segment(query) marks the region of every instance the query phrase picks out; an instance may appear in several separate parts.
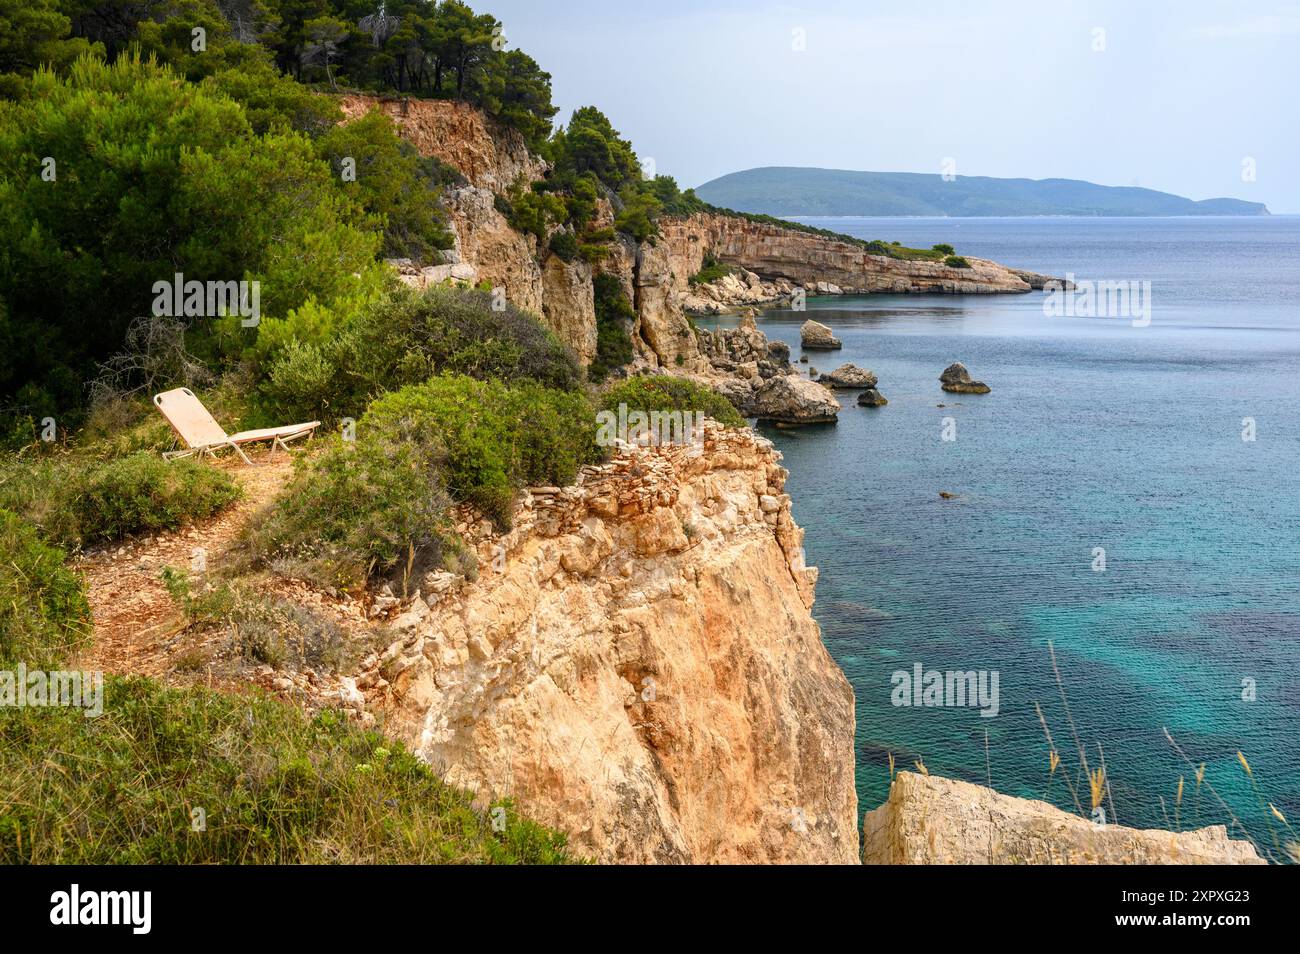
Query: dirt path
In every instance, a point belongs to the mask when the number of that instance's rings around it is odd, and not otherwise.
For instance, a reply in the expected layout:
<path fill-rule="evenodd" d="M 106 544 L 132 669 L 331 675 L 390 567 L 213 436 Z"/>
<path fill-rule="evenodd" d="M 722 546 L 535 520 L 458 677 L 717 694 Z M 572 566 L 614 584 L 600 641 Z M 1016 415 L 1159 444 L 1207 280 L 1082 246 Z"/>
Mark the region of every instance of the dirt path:
<path fill-rule="evenodd" d="M 229 473 L 244 488 L 243 498 L 218 516 L 194 525 L 87 553 L 77 564 L 84 574 L 94 622 L 93 643 L 80 660 L 82 668 L 116 674 L 164 675 L 175 665 L 170 645 L 180 631 L 182 619 L 160 576 L 166 565 L 189 572 L 197 548 L 203 549 L 209 571 L 220 566 L 231 543 L 258 510 L 281 489 L 292 472 L 292 456 L 281 452 L 272 457 L 265 453 L 253 457 L 253 466 L 244 465 L 235 457 L 214 464 Z"/>

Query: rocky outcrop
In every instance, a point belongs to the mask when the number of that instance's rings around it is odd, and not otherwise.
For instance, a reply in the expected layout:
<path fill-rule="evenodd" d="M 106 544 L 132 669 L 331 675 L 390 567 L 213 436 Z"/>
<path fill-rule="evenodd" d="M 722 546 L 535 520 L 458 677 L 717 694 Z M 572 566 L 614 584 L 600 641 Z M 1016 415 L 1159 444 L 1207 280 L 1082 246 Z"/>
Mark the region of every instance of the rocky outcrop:
<path fill-rule="evenodd" d="M 346 123 L 378 108 L 390 117 L 403 137 L 410 141 L 422 155 L 434 157 L 454 167 L 475 187 L 503 193 L 520 178 L 527 183 L 542 178 L 547 168 L 546 163 L 530 153 L 522 136 L 516 131 L 493 120 L 476 107 L 454 100 L 436 100 L 349 94 L 338 98 Z"/>
<path fill-rule="evenodd" d="M 644 242 L 637 246 L 633 263 L 632 281 L 635 294 L 633 304 L 637 314 L 636 335 L 644 344 L 643 353 L 651 359 L 651 363 L 672 371 L 685 372 L 702 372 L 708 370 L 708 364 L 699 353 L 694 333 L 681 307 L 681 295 L 668 251 L 662 243 Z"/>
<path fill-rule="evenodd" d="M 688 313 L 700 315 L 717 315 L 731 312 L 740 307 L 760 305 L 779 305 L 790 301 L 798 286 L 787 280 L 766 281 L 754 272 L 740 269 L 713 282 L 689 285 L 682 299 L 682 306 Z"/>
<path fill-rule="evenodd" d="M 579 259 L 567 264 L 558 256 L 550 255 L 545 260 L 542 270 L 542 314 L 545 322 L 575 353 L 583 364 L 589 364 L 597 355 L 597 330 L 591 265 Z"/>
<path fill-rule="evenodd" d="M 841 407 L 831 392 L 816 382 L 793 375 L 774 376 L 752 390 L 742 412 L 747 416 L 780 424 L 797 425 L 828 423 L 836 421 Z"/>
<path fill-rule="evenodd" d="M 623 447 L 608 464 L 585 468 L 571 488 L 537 488 L 524 497 L 509 534 L 496 534 L 482 521 L 458 527 L 476 548 L 480 569 L 475 582 L 433 573 L 413 603 L 390 610 L 399 640 L 369 663 L 354 684 L 369 706 L 382 710 L 386 729 L 408 740 L 449 782 L 476 791 L 484 801 L 510 796 L 532 817 L 567 832 L 577 853 L 610 862 L 761 862 L 852 863 L 857 860 L 852 688 L 826 651 L 810 613 L 817 570 L 802 565 L 802 533 L 792 520 L 778 453 L 747 429 L 726 429 L 707 421 L 701 444 Z"/>
<path fill-rule="evenodd" d="M 1042 290 L 1054 288 L 1058 290 L 1071 290 L 1076 287 L 1073 281 L 1015 268 L 1007 269 L 1035 290 Z"/>
<path fill-rule="evenodd" d="M 824 423 L 836 420 L 840 406 L 831 392 L 820 384 L 804 378 L 791 365 L 789 347 L 782 342 L 769 340 L 757 327 L 752 314 L 747 314 L 737 328 L 697 332 L 698 346 L 711 371 L 702 379 L 729 398 L 745 416 L 789 425 Z"/>
<path fill-rule="evenodd" d="M 733 216 L 703 213 L 684 219 L 661 219 L 659 236 L 639 244 L 622 235 L 600 267 L 617 276 L 638 315 L 631 334 L 635 357 L 632 369 L 703 375 L 714 373 L 697 346 L 685 312 L 718 313 L 741 306 L 783 303 L 798 295 L 885 291 L 958 292 L 1027 291 L 1033 273 L 1017 274 L 994 263 L 968 258 L 973 268 L 956 270 L 933 262 L 907 262 L 867 253 L 861 245 Z M 588 266 L 559 261 L 541 242 L 515 231 L 495 206 L 494 196 L 545 176 L 547 163 L 530 154 L 521 136 L 464 103 L 351 94 L 338 98 L 347 122 L 377 108 L 392 118 L 400 131 L 422 153 L 456 167 L 468 184 L 443 192 L 457 247 L 403 279 L 418 286 L 453 281 L 501 288 L 513 304 L 535 313 L 587 363 L 595 355 L 596 327 Z M 690 286 L 707 254 L 735 268 L 733 273 L 709 285 Z M 612 226 L 614 213 L 603 199 L 593 228 Z"/>
<path fill-rule="evenodd" d="M 875 864 L 1264 864 L 1250 842 L 1229 839 L 1224 825 L 1189 831 L 1141 830 L 1114 825 L 1100 826 L 1041 801 L 1011 797 L 972 783 L 902 771 L 894 779 L 887 803 L 863 816 L 863 862 Z"/>
<path fill-rule="evenodd" d="M 544 317 L 545 287 L 542 268 L 538 260 L 536 239 L 516 231 L 494 206 L 494 193 L 485 188 L 467 187 L 444 192 L 444 201 L 456 239 L 453 258 L 456 262 L 471 264 L 476 270 L 479 279 L 494 288 L 502 288 L 511 304 Z M 551 326 L 557 333 L 570 324 L 567 318 L 557 327 Z"/>
<path fill-rule="evenodd" d="M 878 383 L 878 378 L 872 371 L 859 368 L 854 364 L 846 363 L 832 371 L 818 376 L 816 382 L 833 389 L 864 389 L 875 388 Z"/>
<path fill-rule="evenodd" d="M 964 364 L 955 361 L 942 372 L 939 379 L 943 390 L 955 393 L 983 394 L 991 391 L 990 387 L 982 382 L 972 380 L 970 375 Z"/>
<path fill-rule="evenodd" d="M 806 350 L 837 350 L 842 348 L 842 342 L 834 336 L 831 328 L 823 324 L 810 319 L 804 322 L 800 330 L 801 345 Z"/>
<path fill-rule="evenodd" d="M 908 261 L 870 253 L 863 245 L 769 223 L 713 213 L 698 213 L 689 217 L 662 222 L 661 231 L 673 262 L 673 269 L 683 283 L 701 270 L 706 252 L 719 262 L 751 271 L 770 283 L 781 279 L 808 290 L 808 294 L 927 293 L 964 294 L 995 293 L 1024 293 L 1031 290 L 1031 279 L 1040 285 L 1048 278 L 1023 271 L 1014 271 L 991 261 L 965 256 L 971 268 L 954 268 L 937 261 Z"/>
<path fill-rule="evenodd" d="M 859 394 L 856 402 L 859 406 L 870 407 L 880 407 L 888 404 L 888 401 L 880 391 L 873 387 L 865 390 Z"/>

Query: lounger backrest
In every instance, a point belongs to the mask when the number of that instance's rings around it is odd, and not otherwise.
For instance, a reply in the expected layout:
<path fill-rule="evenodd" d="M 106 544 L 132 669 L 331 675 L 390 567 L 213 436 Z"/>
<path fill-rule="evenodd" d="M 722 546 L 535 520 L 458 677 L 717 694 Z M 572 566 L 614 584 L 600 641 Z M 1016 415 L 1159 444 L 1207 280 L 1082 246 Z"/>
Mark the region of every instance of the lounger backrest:
<path fill-rule="evenodd" d="M 153 400 L 156 405 L 180 438 L 191 448 L 200 448 L 224 443 L 229 439 L 226 433 L 192 392 L 186 388 L 178 388 L 156 395 Z"/>

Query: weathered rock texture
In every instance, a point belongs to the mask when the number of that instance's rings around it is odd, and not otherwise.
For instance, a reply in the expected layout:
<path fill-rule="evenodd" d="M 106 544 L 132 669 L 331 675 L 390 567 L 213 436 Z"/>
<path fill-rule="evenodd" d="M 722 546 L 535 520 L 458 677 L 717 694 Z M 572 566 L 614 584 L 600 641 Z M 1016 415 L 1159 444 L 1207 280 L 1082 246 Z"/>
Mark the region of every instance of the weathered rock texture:
<path fill-rule="evenodd" d="M 1223 825 L 1178 833 L 1162 830 L 1139 830 L 1113 825 L 1102 827 L 1041 801 L 1011 797 L 972 783 L 902 771 L 895 778 L 887 803 L 863 816 L 863 862 L 873 864 L 1265 864 L 1249 842 L 1230 840 Z"/>
<path fill-rule="evenodd" d="M 831 328 L 819 322 L 809 319 L 801 327 L 800 331 L 801 345 L 806 350 L 838 350 L 842 348 L 842 342 L 834 336 Z"/>
<path fill-rule="evenodd" d="M 756 273 L 745 269 L 739 269 L 713 282 L 689 285 L 682 299 L 682 307 L 690 314 L 718 314 L 729 313 L 738 307 L 758 305 L 774 305 L 789 302 L 798 286 L 785 279 L 766 281 Z"/>
<path fill-rule="evenodd" d="M 544 161 L 530 153 L 522 136 L 516 131 L 496 122 L 474 106 L 453 100 L 431 100 L 344 94 L 338 100 L 347 122 L 379 108 L 394 121 L 402 136 L 412 143 L 422 155 L 434 157 L 455 167 L 473 186 L 503 193 L 521 176 L 528 183 L 542 177 L 547 167 Z"/>
<path fill-rule="evenodd" d="M 498 537 L 483 525 L 463 527 L 478 547 L 480 574 L 475 583 L 431 573 L 420 596 L 391 623 L 403 636 L 355 682 L 372 707 L 384 707 L 386 729 L 406 739 L 450 781 L 490 797 L 513 796 L 530 816 L 568 832 L 578 853 L 617 862 L 781 862 L 854 863 L 857 859 L 853 773 L 853 697 L 850 685 L 826 652 L 810 613 L 817 570 L 802 566 L 801 531 L 792 520 L 778 453 L 747 429 L 725 430 L 708 421 L 702 444 L 623 448 L 609 464 L 585 468 L 574 487 L 536 489 L 525 498 L 510 533 Z"/>
<path fill-rule="evenodd" d="M 991 389 L 986 383 L 972 380 L 967 368 L 960 362 L 954 362 L 942 371 L 940 378 L 942 390 L 954 393 L 962 393 L 979 394 L 990 393 Z"/>
<path fill-rule="evenodd" d="M 788 301 L 794 294 L 839 294 L 849 292 L 1021 292 L 1045 277 L 1011 270 L 981 259 L 970 259 L 971 269 L 952 269 L 937 263 L 901 261 L 867 253 L 861 246 L 787 228 L 714 213 L 702 213 L 683 219 L 662 219 L 660 236 L 641 244 L 621 236 L 601 267 L 618 277 L 637 315 L 631 334 L 635 357 L 633 369 L 712 377 L 718 373 L 701 354 L 685 312 L 723 312 L 737 306 Z M 378 108 L 394 119 L 401 133 L 421 152 L 457 167 L 469 184 L 443 193 L 457 246 L 423 271 L 417 262 L 403 280 L 421 286 L 452 280 L 500 287 L 514 304 L 537 314 L 587 364 L 594 357 L 597 340 L 590 268 L 582 263 L 566 264 L 548 251 L 548 243 L 515 231 L 494 205 L 494 196 L 545 176 L 547 164 L 529 152 L 521 136 L 472 107 L 458 102 L 346 95 L 339 100 L 347 121 Z M 709 286 L 691 286 L 689 280 L 700 270 L 706 252 L 737 270 Z M 613 212 L 604 200 L 594 227 L 613 225 Z M 459 266 L 464 274 L 451 276 L 446 266 Z"/>
<path fill-rule="evenodd" d="M 752 315 L 747 314 L 737 328 L 696 332 L 700 350 L 712 369 L 712 375 L 703 378 L 736 405 L 744 416 L 786 424 L 826 423 L 836 420 L 840 406 L 832 393 L 821 384 L 802 378 L 789 362 L 789 347 L 780 341 L 769 342 L 765 334 L 758 329 Z"/>
<path fill-rule="evenodd" d="M 842 365 L 834 370 L 818 376 L 817 382 L 832 389 L 866 389 L 875 388 L 878 383 L 878 377 L 873 371 L 862 369 L 851 363 Z"/>
<path fill-rule="evenodd" d="M 1044 276 L 1012 270 L 991 261 L 966 256 L 971 268 L 952 268 L 939 262 L 907 261 L 871 254 L 860 245 L 739 217 L 700 212 L 690 217 L 663 222 L 660 231 L 673 259 L 673 270 L 685 280 L 701 269 L 706 251 L 720 262 L 748 270 L 769 281 L 784 280 L 810 290 L 808 294 L 929 292 L 954 294 L 1030 292 L 1032 279 L 1041 286 Z"/>

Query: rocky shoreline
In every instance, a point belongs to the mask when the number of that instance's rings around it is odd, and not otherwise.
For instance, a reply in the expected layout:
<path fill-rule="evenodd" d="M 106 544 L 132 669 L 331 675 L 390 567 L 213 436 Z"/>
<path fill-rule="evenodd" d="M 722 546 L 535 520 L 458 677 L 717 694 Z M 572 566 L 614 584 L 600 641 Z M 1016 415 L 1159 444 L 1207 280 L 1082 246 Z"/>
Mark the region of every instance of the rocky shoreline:
<path fill-rule="evenodd" d="M 581 852 L 604 862 L 916 863 L 977 859 L 991 831 L 1018 861 L 1123 861 L 1131 851 L 1148 860 L 1253 860 L 1219 833 L 1094 833 L 1089 822 L 978 786 L 900 774 L 888 803 L 865 818 L 866 851 L 858 853 L 851 686 L 827 653 L 811 613 L 817 572 L 805 565 L 777 451 L 757 434 L 707 425 L 702 448 L 622 447 L 608 464 L 584 469 L 572 487 L 531 487 L 504 536 L 468 516 L 458 531 L 475 546 L 483 572 L 474 580 L 430 573 L 409 602 L 381 592 L 374 605 L 395 638 L 350 676 L 319 691 L 408 742 L 448 780 L 488 796 L 509 795 L 537 817 L 566 831 Z M 844 364 L 823 375 L 801 373 L 786 344 L 766 338 L 749 310 L 736 329 L 694 329 L 687 317 L 786 305 L 798 298 L 852 294 L 1024 294 L 1055 279 L 967 255 L 968 269 L 872 254 L 859 244 L 733 215 L 709 212 L 663 220 L 653 241 L 618 237 L 601 269 L 617 278 L 635 314 L 627 329 L 635 353 L 628 371 L 679 375 L 713 386 L 750 417 L 784 426 L 834 423 L 848 395 L 868 409 L 887 403 L 872 372 Z M 546 241 L 516 231 L 494 205 L 494 197 L 546 170 L 519 138 L 461 103 L 348 96 L 342 102 L 349 119 L 379 107 L 420 151 L 456 166 L 467 182 L 444 195 L 456 244 L 437 264 L 393 263 L 407 284 L 486 283 L 540 319 L 588 365 L 598 349 L 592 265 L 551 255 Z M 713 283 L 693 283 L 708 258 L 731 268 Z M 835 336 L 823 325 L 809 329 L 833 351 Z M 609 204 L 601 201 L 599 223 L 613 222 Z M 978 385 L 954 370 L 951 383 Z"/>

